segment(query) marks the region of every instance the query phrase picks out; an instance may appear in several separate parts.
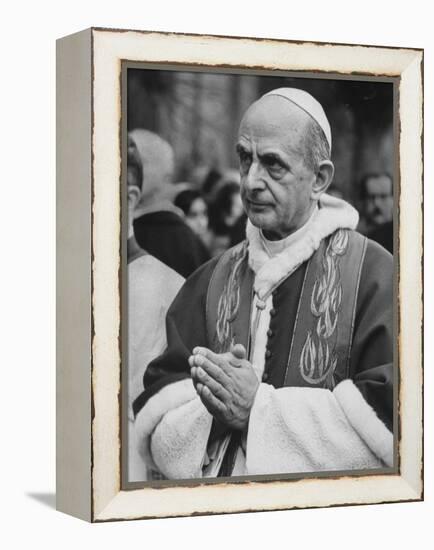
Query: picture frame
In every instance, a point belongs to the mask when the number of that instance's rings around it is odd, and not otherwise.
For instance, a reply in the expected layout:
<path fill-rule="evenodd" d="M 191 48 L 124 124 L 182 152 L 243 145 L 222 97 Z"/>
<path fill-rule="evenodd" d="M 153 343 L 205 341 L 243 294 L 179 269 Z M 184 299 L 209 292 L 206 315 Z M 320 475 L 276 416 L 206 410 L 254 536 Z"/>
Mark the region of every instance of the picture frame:
<path fill-rule="evenodd" d="M 57 509 L 92 522 L 208 514 L 421 500 L 423 496 L 423 379 L 422 336 L 423 312 L 422 273 L 423 239 L 422 143 L 423 137 L 423 50 L 246 38 L 192 35 L 94 28 L 60 39 L 57 44 L 57 470 Z M 256 480 L 214 482 L 182 481 L 125 489 L 122 482 L 122 340 L 122 238 L 122 153 L 123 65 L 143 62 L 154 67 L 175 66 L 207 70 L 290 72 L 296 74 L 314 74 L 320 77 L 387 78 L 394 82 L 397 90 L 395 135 L 398 146 L 399 182 L 395 218 L 398 228 L 394 237 L 399 249 L 395 284 L 397 299 L 396 318 L 398 428 L 396 439 L 397 464 L 392 473 L 371 473 L 363 475 L 318 475 L 282 479 L 277 476 Z"/>

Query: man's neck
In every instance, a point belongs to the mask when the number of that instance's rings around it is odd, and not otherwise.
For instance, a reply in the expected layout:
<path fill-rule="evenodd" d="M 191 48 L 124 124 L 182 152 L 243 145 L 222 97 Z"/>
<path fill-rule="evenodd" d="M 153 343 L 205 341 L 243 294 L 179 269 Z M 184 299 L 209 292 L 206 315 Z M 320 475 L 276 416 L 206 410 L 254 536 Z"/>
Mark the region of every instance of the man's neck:
<path fill-rule="evenodd" d="M 318 208 L 318 201 L 311 201 L 308 211 L 304 215 L 302 219 L 298 223 L 295 227 L 287 229 L 285 232 L 280 231 L 263 231 L 261 230 L 265 238 L 269 241 L 282 241 L 291 235 L 295 233 L 301 229 L 311 219 L 313 214 Z"/>
<path fill-rule="evenodd" d="M 315 206 L 312 212 L 306 222 L 300 227 L 295 231 L 283 238 L 278 240 L 268 240 L 261 229 L 260 234 L 262 244 L 269 257 L 272 257 L 279 253 L 286 248 L 290 246 L 295 242 L 299 240 L 308 230 L 311 222 L 315 215 L 319 207 Z"/>

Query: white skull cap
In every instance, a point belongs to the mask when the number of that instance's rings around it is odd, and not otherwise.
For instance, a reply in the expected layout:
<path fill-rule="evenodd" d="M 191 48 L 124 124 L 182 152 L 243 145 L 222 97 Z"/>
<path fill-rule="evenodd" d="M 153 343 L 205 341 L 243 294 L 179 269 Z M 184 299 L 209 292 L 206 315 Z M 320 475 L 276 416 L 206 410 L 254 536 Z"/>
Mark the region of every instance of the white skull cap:
<path fill-rule="evenodd" d="M 332 143 L 331 130 L 329 122 L 322 106 L 314 97 L 307 92 L 303 90 L 295 88 L 278 88 L 267 93 L 261 97 L 274 96 L 280 96 L 290 101 L 295 104 L 303 110 L 313 119 L 317 122 L 323 131 L 329 145 L 331 152 Z"/>

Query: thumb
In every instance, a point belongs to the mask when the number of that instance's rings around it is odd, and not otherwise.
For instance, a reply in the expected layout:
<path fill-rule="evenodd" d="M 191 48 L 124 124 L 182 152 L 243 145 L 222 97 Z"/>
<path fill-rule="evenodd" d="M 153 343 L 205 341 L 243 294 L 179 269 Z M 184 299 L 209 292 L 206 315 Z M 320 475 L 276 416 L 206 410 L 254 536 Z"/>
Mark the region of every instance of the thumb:
<path fill-rule="evenodd" d="M 239 359 L 244 359 L 247 357 L 247 353 L 245 347 L 241 344 L 236 344 L 232 347 L 231 351 L 234 356 L 235 357 Z"/>

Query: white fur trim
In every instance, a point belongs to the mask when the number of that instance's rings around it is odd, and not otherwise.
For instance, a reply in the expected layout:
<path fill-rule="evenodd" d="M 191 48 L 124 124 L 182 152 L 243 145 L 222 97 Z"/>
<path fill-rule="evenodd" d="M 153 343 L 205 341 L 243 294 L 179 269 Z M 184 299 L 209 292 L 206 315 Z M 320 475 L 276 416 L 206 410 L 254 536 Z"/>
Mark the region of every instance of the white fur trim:
<path fill-rule="evenodd" d="M 382 467 L 382 462 L 349 421 L 333 393 L 327 389 L 298 387 L 288 387 L 276 389 L 269 385 L 261 382 L 251 411 L 247 438 L 246 465 L 248 474 L 266 474 L 316 472 L 322 471 L 370 469 Z"/>
<path fill-rule="evenodd" d="M 389 467 L 393 467 L 393 434 L 386 427 L 376 414 L 374 410 L 365 400 L 356 385 L 350 380 L 343 380 L 334 390 L 334 394 L 345 414 L 348 420 L 360 436 L 375 454 Z"/>
<path fill-rule="evenodd" d="M 135 438 L 137 442 L 139 452 L 149 466 L 153 466 L 149 445 L 150 437 L 158 424 L 166 413 L 196 398 L 197 394 L 193 385 L 191 378 L 186 379 L 167 385 L 154 395 L 148 401 L 138 414 L 135 420 Z"/>
<path fill-rule="evenodd" d="M 344 201 L 323 193 L 320 199 L 318 210 L 309 222 L 309 226 L 295 242 L 290 245 L 282 252 L 270 259 L 262 244 L 259 230 L 248 221 L 246 231 L 247 238 L 249 242 L 249 265 L 256 274 L 254 286 L 261 300 L 294 271 L 297 267 L 310 258 L 318 248 L 322 240 L 339 229 L 355 229 L 358 223 L 359 216 L 357 212 L 351 205 Z"/>
<path fill-rule="evenodd" d="M 212 422 L 212 417 L 205 408 L 197 394 L 190 377 L 164 387 L 149 400 L 136 417 L 135 424 L 135 436 L 138 446 L 138 450 L 148 468 L 156 469 L 169 479 L 184 479 L 196 477 L 201 477 L 201 471 Z"/>
<path fill-rule="evenodd" d="M 157 465 L 159 471 L 168 479 L 185 479 L 202 477 L 202 470 L 207 449 L 207 445 L 212 424 L 212 417 L 206 409 L 198 396 L 196 398 L 165 414 L 151 436 L 151 441 L 150 445 L 153 462 Z"/>

